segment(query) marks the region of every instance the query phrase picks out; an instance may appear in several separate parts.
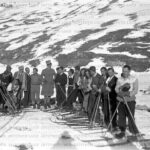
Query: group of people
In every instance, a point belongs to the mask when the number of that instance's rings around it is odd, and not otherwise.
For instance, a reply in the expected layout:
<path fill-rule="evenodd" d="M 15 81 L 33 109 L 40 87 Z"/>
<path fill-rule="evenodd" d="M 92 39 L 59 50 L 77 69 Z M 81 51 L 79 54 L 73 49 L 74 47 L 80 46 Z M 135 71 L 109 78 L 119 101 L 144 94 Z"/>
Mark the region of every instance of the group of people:
<path fill-rule="evenodd" d="M 11 71 L 11 66 L 8 65 L 5 70 L 4 73 L 0 74 L 0 80 L 1 86 L 9 91 L 9 93 L 14 93 L 16 97 L 16 101 L 17 109 L 25 108 L 31 105 L 34 107 L 32 108 L 40 108 L 40 102 L 41 104 L 40 97 L 40 92 L 44 97 L 44 105 L 45 109 L 49 106 L 49 102 L 51 97 L 54 93 L 54 85 L 55 73 L 54 69 L 51 68 L 51 61 L 46 61 L 47 66 L 46 69 L 43 69 L 41 74 L 38 73 L 38 68 L 33 68 L 33 72 L 34 73 L 30 74 L 30 68 L 28 67 L 24 68 L 24 66 L 20 66 L 18 67 L 18 71 L 14 73 L 14 76 Z M 1 104 L 5 102 L 1 100 Z M 42 92 L 41 89 L 41 85 L 42 87 Z"/>
<path fill-rule="evenodd" d="M 103 120 L 105 127 L 109 128 L 111 124 L 111 131 L 120 130 L 120 133 L 115 135 L 117 138 L 121 138 L 125 137 L 125 133 L 127 125 L 126 118 L 128 118 L 128 122 L 129 130 L 132 134 L 138 134 L 139 132 L 136 126 L 133 118 L 135 111 L 136 98 L 135 96 L 138 91 L 138 79 L 134 76 L 130 74 L 131 70 L 131 67 L 127 65 L 123 66 L 121 76 L 117 78 L 115 74 L 115 70 L 111 67 L 110 68 L 102 67 L 100 70 L 101 74 L 96 72 L 96 67 L 92 66 L 89 68 L 80 68 L 80 66 L 75 66 L 75 68 L 71 68 L 67 71 L 61 66 L 55 69 L 56 71 L 51 67 L 52 65 L 51 61 L 46 61 L 47 69 L 43 69 L 40 75 L 37 68 L 33 68 L 33 74 L 30 75 L 30 70 L 28 67 L 24 69 L 24 65 L 19 67 L 17 72 L 12 76 L 11 70 L 11 66 L 7 66 L 6 71 L 0 75 L 1 86 L 3 86 L 11 92 L 17 88 L 16 97 L 16 101 L 17 109 L 21 109 L 22 106 L 27 108 L 30 104 L 35 108 L 40 108 L 41 103 L 40 96 L 40 92 L 44 97 L 44 108 L 46 109 L 51 106 L 51 98 L 54 93 L 54 89 L 56 89 L 55 107 L 59 108 L 63 108 L 69 110 L 73 110 L 77 104 L 80 104 L 81 111 L 87 115 L 89 120 L 92 125 L 96 123 L 101 123 L 101 110 L 103 114 Z M 9 87 L 11 83 L 11 91 Z"/>

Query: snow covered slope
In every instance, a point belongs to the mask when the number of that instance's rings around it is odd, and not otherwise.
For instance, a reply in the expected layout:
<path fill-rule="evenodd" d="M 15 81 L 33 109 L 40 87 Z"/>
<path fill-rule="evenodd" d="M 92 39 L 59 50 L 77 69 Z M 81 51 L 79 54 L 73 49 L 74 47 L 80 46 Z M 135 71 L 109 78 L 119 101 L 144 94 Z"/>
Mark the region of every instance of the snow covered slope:
<path fill-rule="evenodd" d="M 57 0 L 11 0 L 6 4 L 12 3 L 14 7 L 10 8 L 0 7 L 0 65 L 9 63 L 14 65 L 12 66 L 17 66 L 21 64 L 25 64 L 33 66 L 37 66 L 42 69 L 45 64 L 45 60 L 52 59 L 54 67 L 60 64 L 66 66 L 70 66 L 79 64 L 85 66 L 97 63 L 95 64 L 100 67 L 104 65 L 113 66 L 120 66 L 123 64 L 127 63 L 131 64 L 134 70 L 142 72 L 148 70 L 150 63 L 150 17 L 149 19 L 150 11 L 150 4 L 149 0 L 94 0 L 67 0 L 63 1 Z M 1 0 L 2 3 L 7 1 Z"/>

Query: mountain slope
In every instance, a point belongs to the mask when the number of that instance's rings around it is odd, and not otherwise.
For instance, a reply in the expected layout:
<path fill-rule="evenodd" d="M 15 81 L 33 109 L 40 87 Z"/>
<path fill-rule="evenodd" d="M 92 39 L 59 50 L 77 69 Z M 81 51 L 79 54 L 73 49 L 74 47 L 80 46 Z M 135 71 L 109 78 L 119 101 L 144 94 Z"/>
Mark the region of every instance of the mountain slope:
<path fill-rule="evenodd" d="M 60 64 L 64 66 L 70 66 L 79 64 L 85 66 L 95 62 L 100 67 L 106 64 L 107 65 L 119 66 L 126 63 L 131 64 L 135 71 L 145 71 L 149 68 L 150 62 L 149 57 L 150 59 L 150 21 L 149 17 L 150 13 L 150 4 L 146 0 L 141 3 L 137 0 L 85 0 L 87 1 L 79 0 L 65 0 L 65 2 L 57 0 L 54 0 L 50 2 L 46 1 L 34 3 L 31 2 L 23 5 L 19 4 L 13 4 L 13 8 L 0 7 L 0 12 L 1 15 L 0 20 L 0 63 L 3 64 L 9 63 L 14 65 L 25 64 L 33 66 L 38 66 L 41 68 L 44 64 L 45 60 L 52 59 L 54 66 Z"/>

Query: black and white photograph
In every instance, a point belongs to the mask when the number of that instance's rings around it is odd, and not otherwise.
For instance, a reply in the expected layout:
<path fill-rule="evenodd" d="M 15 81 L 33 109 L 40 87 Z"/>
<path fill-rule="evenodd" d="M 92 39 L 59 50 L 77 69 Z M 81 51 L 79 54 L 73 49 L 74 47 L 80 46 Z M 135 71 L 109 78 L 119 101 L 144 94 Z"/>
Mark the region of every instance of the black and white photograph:
<path fill-rule="evenodd" d="M 0 150 L 150 150 L 150 0 L 0 0 Z"/>

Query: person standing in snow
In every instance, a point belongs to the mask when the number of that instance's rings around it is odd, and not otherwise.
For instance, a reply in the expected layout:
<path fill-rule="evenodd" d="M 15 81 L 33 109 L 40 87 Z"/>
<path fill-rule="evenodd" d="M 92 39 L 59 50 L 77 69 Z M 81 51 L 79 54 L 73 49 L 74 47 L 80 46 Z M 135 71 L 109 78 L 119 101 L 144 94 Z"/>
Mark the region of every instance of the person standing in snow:
<path fill-rule="evenodd" d="M 46 61 L 47 68 L 43 70 L 42 71 L 41 75 L 42 77 L 42 81 L 43 81 L 41 94 L 44 95 L 44 107 L 46 110 L 49 105 L 50 99 L 51 97 L 54 93 L 54 85 L 55 73 L 54 69 L 51 68 L 52 64 L 50 60 Z"/>
<path fill-rule="evenodd" d="M 25 75 L 26 89 L 24 91 L 24 96 L 23 103 L 24 107 L 28 107 L 29 104 L 31 99 L 31 81 L 30 70 L 27 66 L 25 69 Z"/>
<path fill-rule="evenodd" d="M 122 76 L 119 78 L 118 79 L 117 84 L 115 89 L 117 93 L 117 99 L 120 103 L 118 110 L 118 125 L 121 132 L 120 133 L 115 135 L 116 138 L 120 139 L 125 138 L 126 124 L 126 118 L 128 118 L 129 131 L 134 135 L 139 134 L 139 132 L 135 124 L 133 116 L 134 117 L 136 101 L 136 95 L 138 92 L 138 79 L 134 76 L 130 74 L 131 72 L 131 67 L 128 65 L 124 65 L 122 71 Z M 129 108 L 128 110 L 127 106 L 128 104 Z M 132 116 L 130 115 L 132 114 Z"/>
<path fill-rule="evenodd" d="M 31 97 L 33 108 L 36 108 L 36 103 L 37 105 L 38 110 L 40 107 L 40 86 L 42 82 L 41 74 L 40 76 L 38 73 L 38 69 L 37 68 L 33 68 L 33 74 L 31 76 Z"/>
<path fill-rule="evenodd" d="M 15 71 L 14 78 L 14 80 L 13 87 L 17 85 L 18 86 L 17 97 L 17 109 L 20 109 L 21 107 L 21 105 L 23 97 L 23 91 L 25 91 L 27 87 L 25 75 L 24 68 L 24 66 L 19 66 L 18 70 L 19 69 L 16 73 Z"/>
<path fill-rule="evenodd" d="M 6 88 L 7 88 L 9 84 L 13 81 L 13 76 L 11 70 L 12 69 L 10 65 L 7 65 L 6 70 L 1 74 L 0 75 L 0 81 L 2 82 L 5 87 Z"/>
<path fill-rule="evenodd" d="M 109 76 L 107 80 L 106 81 L 106 86 L 105 88 L 107 89 L 105 89 L 107 93 L 107 97 L 105 97 L 106 99 L 104 101 L 105 104 L 106 102 L 105 107 L 106 107 L 104 113 L 105 124 L 108 126 L 109 123 L 110 125 L 110 122 L 111 118 L 115 111 L 117 106 L 117 98 L 116 100 L 117 94 L 115 90 L 116 84 L 118 78 L 115 76 L 115 72 L 113 68 L 108 68 L 108 74 Z M 116 131 L 117 129 L 117 113 L 116 113 L 111 123 L 112 127 L 112 131 Z"/>
<path fill-rule="evenodd" d="M 65 103 L 67 99 L 66 98 L 66 90 L 67 80 L 67 76 L 64 72 L 64 68 L 63 67 L 59 67 L 58 70 L 58 74 L 55 80 L 56 88 L 57 106 L 60 107 L 64 106 Z"/>
<path fill-rule="evenodd" d="M 10 85 L 9 93 L 10 92 L 12 92 L 12 86 L 13 76 L 11 70 L 12 69 L 10 65 L 7 65 L 6 70 L 1 74 L 0 75 L 0 83 L 1 89 L 5 89 L 6 90 L 7 88 L 7 91 Z M 2 104 L 4 110 L 4 106 L 5 102 L 0 93 L 0 104 Z"/>
<path fill-rule="evenodd" d="M 67 96 L 67 107 L 70 109 L 72 109 L 73 106 L 72 101 L 72 95 L 74 88 L 74 69 L 70 69 L 68 72 L 68 81 L 67 85 L 68 83 Z"/>
<path fill-rule="evenodd" d="M 104 83 L 102 76 L 96 72 L 96 70 L 95 66 L 91 66 L 90 69 L 91 76 L 92 78 L 91 87 L 91 91 L 89 96 L 89 100 L 87 112 L 88 112 L 88 116 L 90 123 L 91 126 L 95 125 L 95 123 L 100 123 L 100 117 L 99 108 L 98 106 L 100 105 L 97 106 L 101 93 L 101 89 L 103 85 L 103 81 Z M 93 113 L 95 117 L 93 119 Z M 96 106 L 97 108 L 95 111 Z"/>

